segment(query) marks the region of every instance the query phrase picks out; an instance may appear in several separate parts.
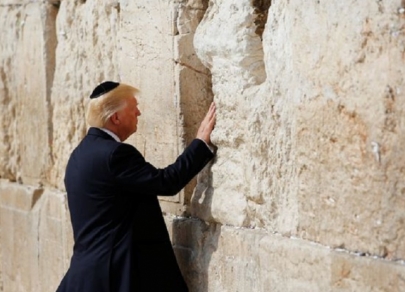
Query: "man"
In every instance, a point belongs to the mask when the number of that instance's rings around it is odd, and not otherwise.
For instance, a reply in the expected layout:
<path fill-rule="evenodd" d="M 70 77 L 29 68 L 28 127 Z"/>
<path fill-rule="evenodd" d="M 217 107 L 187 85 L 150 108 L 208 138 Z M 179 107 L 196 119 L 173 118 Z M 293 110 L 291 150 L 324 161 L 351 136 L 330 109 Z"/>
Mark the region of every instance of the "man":
<path fill-rule="evenodd" d="M 180 292 L 188 290 L 177 264 L 159 204 L 157 195 L 171 196 L 179 192 L 214 156 L 208 146 L 216 118 L 215 105 L 212 104 L 198 131 L 197 136 L 172 165 L 162 169 L 158 169 L 146 162 L 141 154 L 132 146 L 122 142 L 137 130 L 138 118 L 141 114 L 136 99 L 137 90 L 128 85 L 107 81 L 96 87 L 91 95 L 87 113 L 87 122 L 91 126 L 87 134 L 71 155 L 66 168 L 65 183 L 75 242 L 74 250 L 69 269 L 59 286 L 57 292 L 130 292 L 137 291 L 158 292 L 173 291 Z"/>

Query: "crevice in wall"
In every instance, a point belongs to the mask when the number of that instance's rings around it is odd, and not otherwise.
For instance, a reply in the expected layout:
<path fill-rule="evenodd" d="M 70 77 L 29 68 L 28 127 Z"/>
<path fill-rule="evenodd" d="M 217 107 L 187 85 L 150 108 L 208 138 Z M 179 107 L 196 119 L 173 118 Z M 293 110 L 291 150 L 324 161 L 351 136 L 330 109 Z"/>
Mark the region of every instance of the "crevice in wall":
<path fill-rule="evenodd" d="M 4 94 L 2 100 L 0 100 L 3 108 L 6 110 L 7 114 L 11 116 L 10 119 L 15 119 L 15 112 L 14 103 L 11 102 L 11 97 L 9 91 L 9 86 L 7 76 L 5 71 L 3 67 L 0 67 L 0 81 L 3 85 L 3 92 Z M 12 133 L 11 133 L 13 129 L 6 125 L 2 125 L 3 130 L 1 135 L 3 145 L 5 151 L 3 151 L 11 156 L 12 151 L 12 140 L 11 142 Z M 5 161 L 0 160 L 2 162 L 3 168 L 0 174 L 0 178 L 4 178 L 14 182 L 16 181 L 16 175 L 10 167 L 9 163 Z M 9 63 L 6 67 L 10 67 Z M 5 160 L 8 158 L 4 158 Z"/>
<path fill-rule="evenodd" d="M 61 4 L 61 0 L 49 0 L 49 2 L 55 9 L 59 9 Z"/>
<path fill-rule="evenodd" d="M 41 212 L 38 212 L 37 222 L 36 227 L 36 236 L 37 244 L 36 242 L 37 250 L 37 256 L 36 254 L 37 259 L 36 261 L 38 270 L 40 270 L 41 254 L 41 239 L 40 235 L 41 225 L 41 219 L 42 215 Z"/>
<path fill-rule="evenodd" d="M 35 209 L 34 208 L 37 204 L 40 199 L 44 193 L 44 189 L 40 188 L 42 189 L 38 189 L 34 190 L 31 203 L 31 209 Z"/>
<path fill-rule="evenodd" d="M 117 11 L 118 15 L 120 14 L 121 10 L 120 4 L 118 1 L 114 7 Z"/>
<path fill-rule="evenodd" d="M 13 8 L 16 7 L 20 7 L 25 5 L 27 4 L 13 4 L 9 3 L 11 4 L 0 4 L 0 7 L 9 7 Z"/>
<path fill-rule="evenodd" d="M 174 46 L 178 46 L 179 53 L 174 56 L 173 61 L 175 64 L 175 85 L 179 100 L 180 110 L 180 132 L 178 134 L 182 140 L 183 146 L 187 145 L 194 139 L 200 124 L 213 99 L 212 86 L 212 77 L 210 71 L 203 65 L 196 55 L 194 48 L 193 41 L 195 32 L 199 24 L 203 18 L 208 8 L 210 0 L 200 0 L 198 1 L 190 1 L 176 6 L 174 14 L 174 40 Z M 197 184 L 197 180 L 193 179 L 185 188 L 183 194 L 183 204 L 189 207 L 194 189 Z"/>
<path fill-rule="evenodd" d="M 185 63 L 177 60 L 172 60 L 175 62 L 176 66 L 177 64 L 183 66 L 192 70 L 197 73 L 206 75 L 207 76 L 211 76 L 210 74 L 201 70 L 199 70 L 193 67 L 192 66 Z"/>
<path fill-rule="evenodd" d="M 256 26 L 256 30 L 255 32 L 261 39 L 262 41 L 262 36 L 264 31 L 267 20 L 268 15 L 268 11 L 271 5 L 271 0 L 251 0 L 251 3 L 255 10 L 256 18 L 254 22 Z"/>
<path fill-rule="evenodd" d="M 48 165 L 53 165 L 52 145 L 53 143 L 53 107 L 51 99 L 52 90 L 54 78 L 56 67 L 56 52 L 57 44 L 56 21 L 60 6 L 61 1 L 57 0 L 48 1 L 48 5 L 45 5 L 43 12 L 45 16 L 43 21 L 44 35 L 44 40 L 45 62 L 46 66 L 45 70 L 46 74 L 46 100 L 48 115 L 48 119 L 47 126 L 48 132 L 49 154 L 50 164 Z"/>

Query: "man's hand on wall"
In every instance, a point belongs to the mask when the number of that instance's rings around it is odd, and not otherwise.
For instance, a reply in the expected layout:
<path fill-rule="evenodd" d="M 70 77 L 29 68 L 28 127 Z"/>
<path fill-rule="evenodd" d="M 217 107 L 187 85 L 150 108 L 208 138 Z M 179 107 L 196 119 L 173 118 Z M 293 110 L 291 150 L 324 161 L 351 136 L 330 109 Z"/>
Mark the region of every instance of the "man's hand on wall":
<path fill-rule="evenodd" d="M 209 109 L 198 130 L 196 138 L 200 139 L 204 141 L 208 144 L 211 144 L 210 136 L 215 125 L 216 119 L 216 109 L 215 104 L 216 103 L 212 102 Z"/>

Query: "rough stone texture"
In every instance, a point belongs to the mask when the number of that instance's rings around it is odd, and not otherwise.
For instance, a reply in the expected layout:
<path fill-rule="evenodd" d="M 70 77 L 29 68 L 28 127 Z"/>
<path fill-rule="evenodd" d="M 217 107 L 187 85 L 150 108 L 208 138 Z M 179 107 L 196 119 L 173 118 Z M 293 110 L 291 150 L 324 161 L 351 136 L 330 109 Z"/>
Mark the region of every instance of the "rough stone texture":
<path fill-rule="evenodd" d="M 405 95 L 405 1 L 335 1 L 225 0 L 166 0 L 162 1 L 96 0 L 2 0 L 0 6 L 0 139 L 0 291 L 53 292 L 68 266 L 73 243 L 63 184 L 64 171 L 69 154 L 86 133 L 84 116 L 89 94 L 96 84 L 109 79 L 133 84 L 141 89 L 139 101 L 142 114 L 137 134 L 127 141 L 137 146 L 150 162 L 159 167 L 169 164 L 193 137 L 212 99 L 217 103 L 218 115 L 213 140 L 218 147 L 217 157 L 185 191 L 161 202 L 181 268 L 192 291 L 405 291 L 405 185 L 404 181 Z M 197 217 L 179 218 L 172 215 Z"/>
<path fill-rule="evenodd" d="M 256 226 L 287 235 L 292 235 L 327 245 L 366 252 L 393 259 L 404 258 L 405 205 L 403 200 L 404 152 L 401 142 L 404 138 L 404 103 L 400 102 L 405 94 L 404 80 L 405 18 L 399 11 L 400 1 L 366 3 L 353 1 L 342 2 L 310 1 L 303 6 L 300 1 L 272 1 L 262 43 L 259 35 L 254 33 L 253 7 L 246 1 L 230 1 L 212 1 L 197 31 L 194 44 L 201 59 L 211 70 L 215 97 L 218 107 L 218 122 L 214 139 L 219 148 L 217 163 L 212 166 L 213 196 L 208 211 L 213 221 L 240 226 Z M 261 70 L 264 61 L 265 75 Z M 262 61 L 259 51 L 264 51 Z"/>
<path fill-rule="evenodd" d="M 405 270 L 403 265 L 372 257 L 366 257 L 337 250 L 332 250 L 323 246 L 298 239 L 284 237 L 279 234 L 271 234 L 263 230 L 243 229 L 223 226 L 213 223 L 207 223 L 194 219 L 177 219 L 172 217 L 166 219 L 173 238 L 174 247 L 181 264 L 184 276 L 189 284 L 191 290 L 200 292 L 207 291 L 278 291 L 282 292 L 295 291 L 403 291 L 405 287 Z"/>
<path fill-rule="evenodd" d="M 1 53 L 0 86 L 0 108 L 5 114 L 1 117 L 2 137 L 0 147 L 0 157 L 2 157 L 2 167 L 0 175 L 11 180 L 18 180 L 30 184 L 36 184 L 43 180 L 49 165 L 50 149 L 50 140 L 48 128 L 50 116 L 49 112 L 50 84 L 52 84 L 53 72 L 50 68 L 54 62 L 54 34 L 51 23 L 55 20 L 55 9 L 50 5 L 42 3 L 28 3 L 19 5 L 20 1 L 13 5 L 0 5 L 2 27 L 7 27 L 7 30 L 2 29 L 0 33 L 3 41 L 0 48 Z"/>
<path fill-rule="evenodd" d="M 72 250 L 72 235 L 65 197 L 64 193 L 46 191 L 42 189 L 24 186 L 19 184 L 0 181 L 0 213 L 2 260 L 1 267 L 4 292 L 49 291 L 54 291 L 67 268 Z"/>
<path fill-rule="evenodd" d="M 255 179 L 256 174 L 250 174 L 250 163 L 256 163 L 249 158 L 254 154 L 250 152 L 250 134 L 248 120 L 249 114 L 248 110 L 249 99 L 242 94 L 249 87 L 263 82 L 266 76 L 264 68 L 262 43 L 259 35 L 255 34 L 256 27 L 254 23 L 255 19 L 254 8 L 249 1 L 210 1 L 209 7 L 197 31 L 194 42 L 197 52 L 205 65 L 209 67 L 212 73 L 213 89 L 218 110 L 218 121 L 213 139 L 219 147 L 218 154 L 218 162 L 213 167 L 213 188 L 216 194 L 206 194 L 213 198 L 207 200 L 212 202 L 212 214 L 216 221 L 237 225 L 246 225 L 248 219 L 247 212 L 248 200 L 249 196 L 257 197 L 256 201 L 263 200 L 266 190 L 260 191 L 249 187 L 252 183 L 249 179 Z M 257 155 L 263 157 L 260 149 L 252 149 Z M 260 131 L 255 134 L 260 135 Z M 266 181 L 262 181 L 265 186 Z"/>

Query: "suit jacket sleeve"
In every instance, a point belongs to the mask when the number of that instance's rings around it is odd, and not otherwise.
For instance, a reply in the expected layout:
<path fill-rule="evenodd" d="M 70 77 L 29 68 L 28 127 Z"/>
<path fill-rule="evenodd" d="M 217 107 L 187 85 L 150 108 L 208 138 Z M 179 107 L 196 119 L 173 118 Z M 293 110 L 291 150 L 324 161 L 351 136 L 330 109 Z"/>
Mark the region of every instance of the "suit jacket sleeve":
<path fill-rule="evenodd" d="M 128 144 L 120 144 L 112 153 L 110 159 L 110 169 L 118 185 L 123 188 L 129 191 L 125 193 L 131 193 L 135 190 L 145 193 L 156 195 L 173 195 L 177 193 L 212 159 L 214 155 L 203 141 L 195 139 L 184 151 L 177 159 L 174 163 L 163 169 L 158 169 L 146 161 L 136 148 Z"/>

